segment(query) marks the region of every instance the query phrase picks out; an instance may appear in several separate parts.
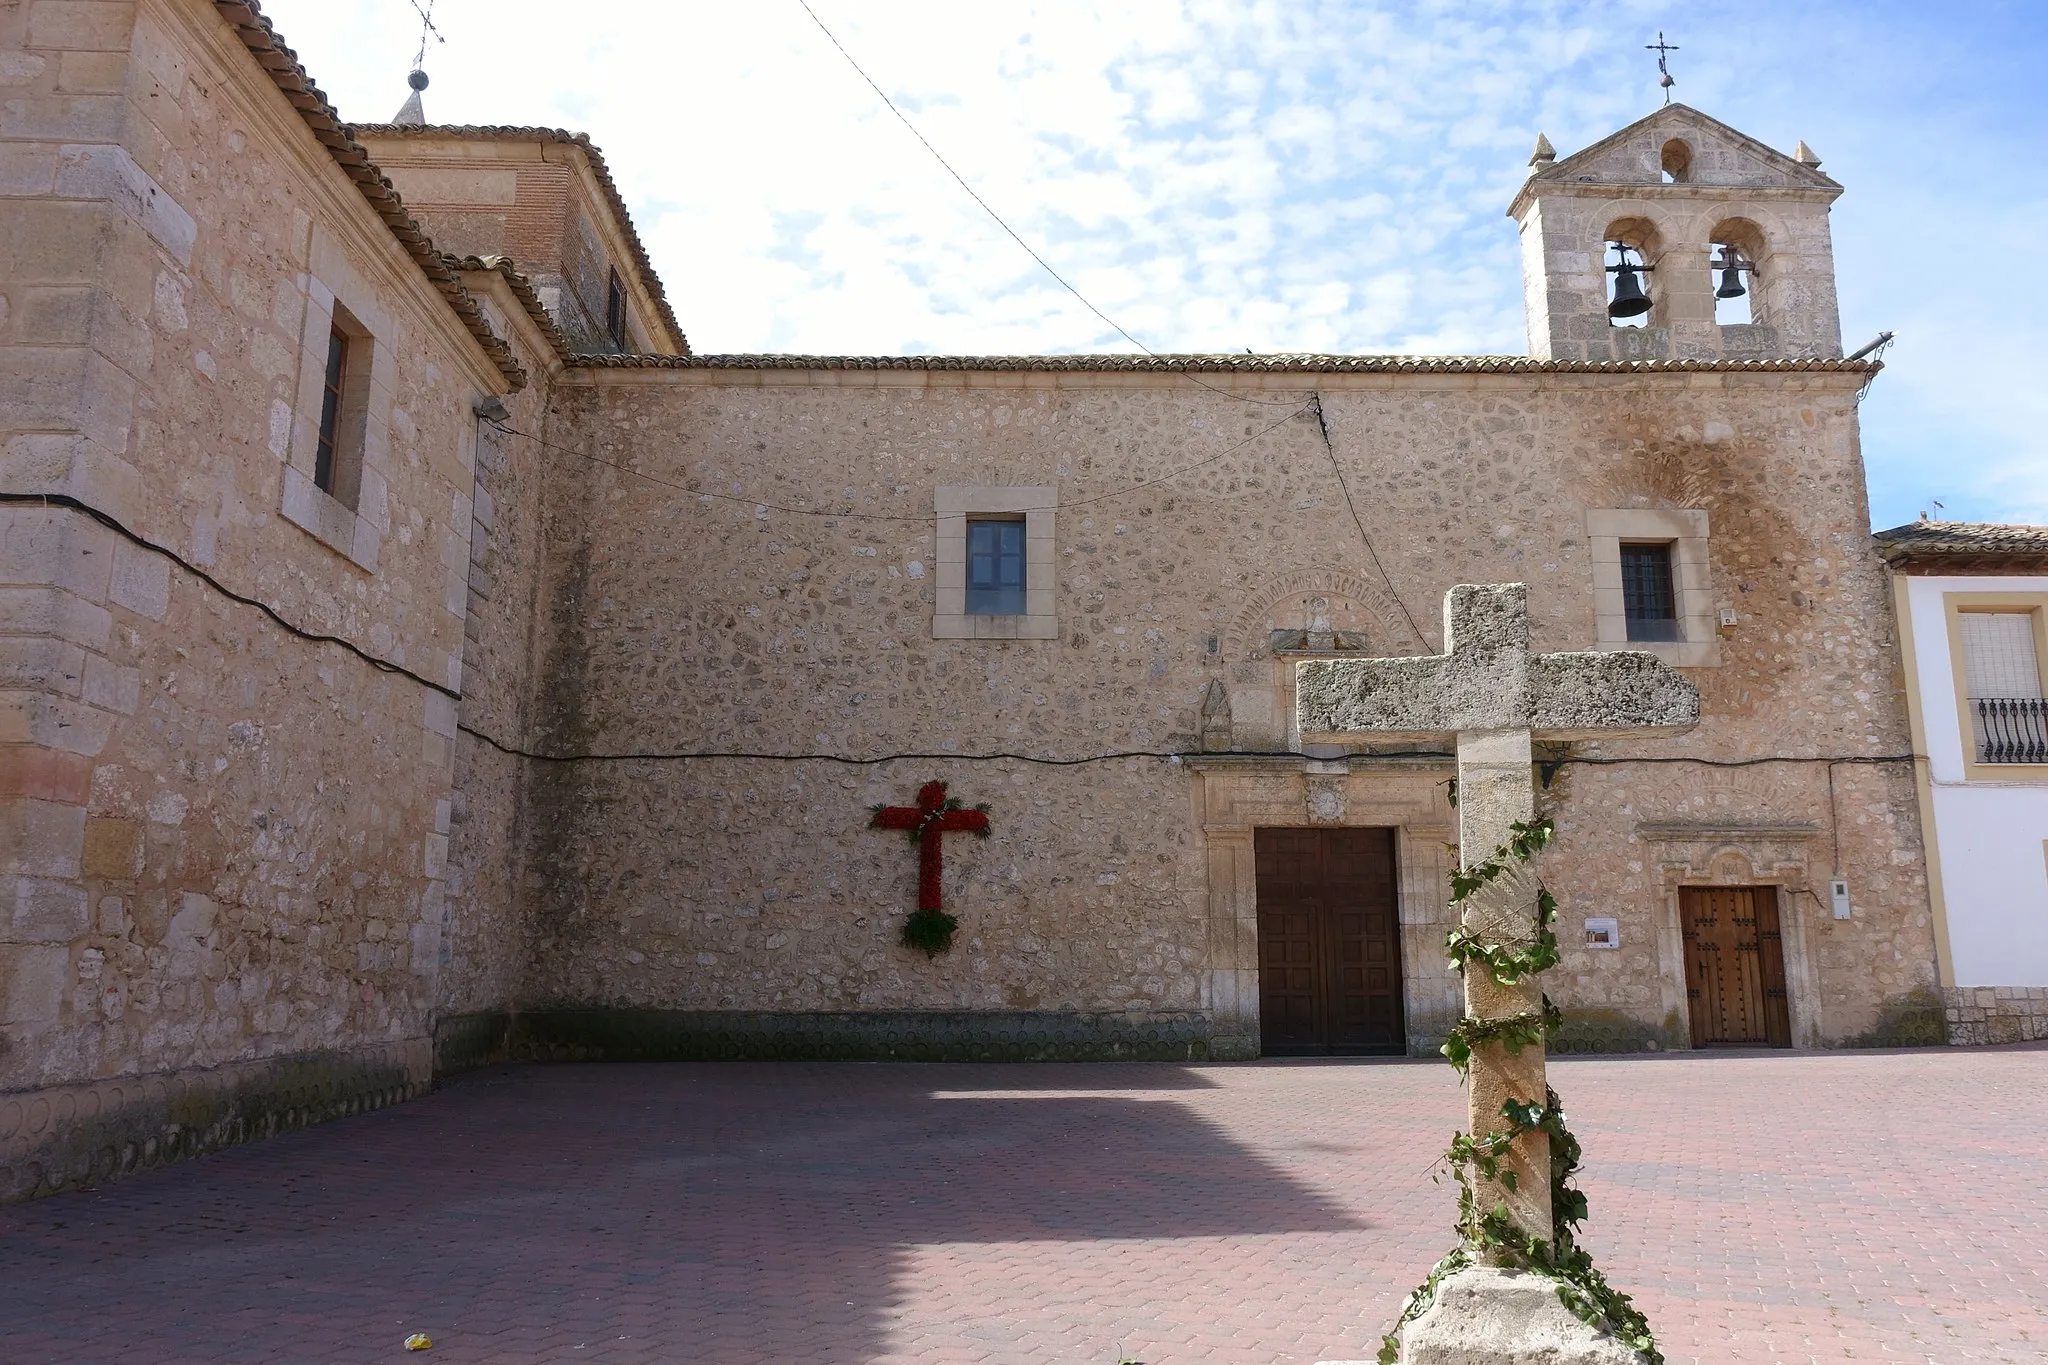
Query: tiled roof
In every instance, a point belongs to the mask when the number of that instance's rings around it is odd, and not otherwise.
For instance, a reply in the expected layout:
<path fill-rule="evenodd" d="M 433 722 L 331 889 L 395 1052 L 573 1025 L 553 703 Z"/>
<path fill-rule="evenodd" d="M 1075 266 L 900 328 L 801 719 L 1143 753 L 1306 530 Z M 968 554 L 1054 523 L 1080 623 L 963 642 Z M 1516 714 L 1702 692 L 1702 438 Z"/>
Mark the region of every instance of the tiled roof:
<path fill-rule="evenodd" d="M 528 277 L 519 271 L 511 258 L 499 255 L 485 256 L 459 256 L 444 253 L 443 259 L 450 269 L 458 271 L 488 271 L 497 273 L 504 278 L 526 312 L 541 331 L 559 360 L 568 361 L 575 355 L 568 340 L 535 292 Z"/>
<path fill-rule="evenodd" d="M 1624 374 L 1723 372 L 1876 374 L 1882 363 L 1868 360 L 1651 361 L 1597 362 L 1537 360 L 1526 357 L 1293 354 L 1194 355 L 880 356 L 818 356 L 763 354 L 661 356 L 657 355 L 583 354 L 569 362 L 580 368 L 736 369 L 767 370 L 1092 371 L 1187 373 L 1601 373 Z"/>
<path fill-rule="evenodd" d="M 261 11 L 257 0 L 215 0 L 215 7 L 323 145 L 486 352 L 515 391 L 528 381 L 505 341 L 494 334 L 474 299 L 463 289 L 460 280 L 406 210 L 398 194 L 360 145 L 350 136 L 345 125 Z"/>
<path fill-rule="evenodd" d="M 1897 567 L 1921 566 L 2048 569 L 2048 526 L 1934 521 L 1918 521 L 1874 533 L 1880 556 Z"/>
<path fill-rule="evenodd" d="M 528 141 L 573 145 L 583 151 L 625 235 L 640 281 L 652 299 L 669 334 L 676 339 L 681 355 L 689 355 L 689 344 L 672 311 L 659 278 L 653 268 L 624 201 L 611 176 L 602 153 L 586 134 L 562 129 L 533 126 L 491 125 L 441 125 L 357 124 L 352 130 L 382 137 L 450 137 Z"/>

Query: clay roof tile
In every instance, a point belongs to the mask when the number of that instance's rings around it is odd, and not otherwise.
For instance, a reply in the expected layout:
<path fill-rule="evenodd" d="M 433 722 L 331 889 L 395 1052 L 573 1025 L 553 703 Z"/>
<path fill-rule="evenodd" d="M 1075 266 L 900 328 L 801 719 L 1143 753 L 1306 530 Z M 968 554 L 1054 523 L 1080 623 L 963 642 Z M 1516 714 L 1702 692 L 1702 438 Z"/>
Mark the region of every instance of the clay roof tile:
<path fill-rule="evenodd" d="M 1880 557 L 1899 569 L 1930 568 L 1954 572 L 1979 569 L 2048 572 L 2048 526 L 1922 520 L 1873 533 Z"/>

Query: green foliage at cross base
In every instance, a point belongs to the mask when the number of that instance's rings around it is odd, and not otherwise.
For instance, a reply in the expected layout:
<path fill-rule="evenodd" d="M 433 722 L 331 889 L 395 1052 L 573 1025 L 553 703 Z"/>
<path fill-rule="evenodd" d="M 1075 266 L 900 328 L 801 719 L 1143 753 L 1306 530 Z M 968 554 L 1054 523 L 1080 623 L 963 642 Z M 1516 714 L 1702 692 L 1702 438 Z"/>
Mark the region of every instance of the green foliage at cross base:
<path fill-rule="evenodd" d="M 902 941 L 906 946 L 923 951 L 931 958 L 950 948 L 958 923 L 957 918 L 942 911 L 919 909 L 911 914 L 905 921 L 902 932 Z"/>

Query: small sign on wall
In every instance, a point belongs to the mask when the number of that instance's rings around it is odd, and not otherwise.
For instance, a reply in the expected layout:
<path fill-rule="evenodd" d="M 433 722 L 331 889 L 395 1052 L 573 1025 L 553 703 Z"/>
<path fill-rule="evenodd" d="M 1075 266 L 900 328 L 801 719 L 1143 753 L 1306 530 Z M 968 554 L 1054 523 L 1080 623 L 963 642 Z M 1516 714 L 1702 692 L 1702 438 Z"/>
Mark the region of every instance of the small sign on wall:
<path fill-rule="evenodd" d="M 1831 911 L 1834 919 L 1845 920 L 1851 918 L 1852 912 L 1848 882 L 1844 879 L 1836 879 L 1830 882 L 1831 892 Z"/>
<path fill-rule="evenodd" d="M 1619 949 L 1620 943 L 1618 919 L 1611 917 L 1589 917 L 1584 922 L 1585 946 L 1590 949 Z"/>

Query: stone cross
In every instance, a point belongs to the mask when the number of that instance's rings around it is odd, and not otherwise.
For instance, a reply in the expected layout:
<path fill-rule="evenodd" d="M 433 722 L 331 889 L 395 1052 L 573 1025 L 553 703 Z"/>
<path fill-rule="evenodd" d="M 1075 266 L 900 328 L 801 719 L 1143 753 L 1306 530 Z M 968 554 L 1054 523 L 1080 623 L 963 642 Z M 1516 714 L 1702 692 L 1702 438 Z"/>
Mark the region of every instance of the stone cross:
<path fill-rule="evenodd" d="M 1687 728 L 1699 720 L 1699 694 L 1689 681 L 1651 654 L 1631 651 L 1535 654 L 1530 651 L 1525 584 L 1455 586 L 1444 600 L 1446 654 L 1422 657 L 1304 661 L 1297 666 L 1297 714 L 1304 741 L 1455 735 L 1461 866 L 1480 864 L 1510 840 L 1512 824 L 1535 819 L 1532 739 L 1590 737 L 1608 732 Z M 1470 1070 L 1470 1130 L 1475 1137 L 1504 1130 L 1503 1100 L 1543 1102 L 1546 1094 L 1544 1047 L 1539 1043 L 1512 1055 L 1503 1043 L 1475 1047 Z M 1515 1188 L 1478 1181 L 1481 1210 L 1504 1204 L 1515 1224 L 1533 1237 L 1552 1237 L 1548 1142 L 1541 1132 L 1517 1139 L 1501 1166 L 1516 1173 Z M 1527 866 L 1510 864 L 1511 871 L 1461 903 L 1465 925 L 1495 943 L 1532 943 L 1538 882 Z M 1540 1007 L 1540 989 L 1528 978 L 1514 988 L 1502 988 L 1475 962 L 1463 981 L 1468 1015 L 1487 1020 L 1529 1014 Z"/>

